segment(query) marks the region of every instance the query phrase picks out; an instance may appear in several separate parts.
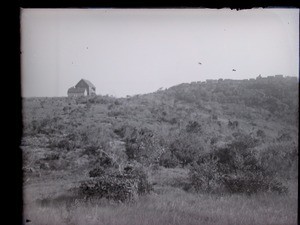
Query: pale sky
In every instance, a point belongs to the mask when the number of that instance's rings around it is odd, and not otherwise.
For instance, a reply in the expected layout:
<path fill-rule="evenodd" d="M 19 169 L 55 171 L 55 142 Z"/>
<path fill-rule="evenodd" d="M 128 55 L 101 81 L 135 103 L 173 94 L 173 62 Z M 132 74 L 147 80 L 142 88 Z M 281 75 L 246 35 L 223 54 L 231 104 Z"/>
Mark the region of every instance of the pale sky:
<path fill-rule="evenodd" d="M 248 10 L 212 9 L 21 9 L 21 45 L 22 97 L 67 96 L 67 89 L 73 86 L 82 78 L 90 80 L 96 87 L 97 94 L 106 95 L 113 95 L 117 97 L 153 92 L 162 87 L 167 88 L 177 84 L 221 78 L 236 79 L 256 78 L 260 73 L 263 77 L 278 74 L 286 76 L 298 76 L 299 68 L 299 9 L 252 9 Z"/>

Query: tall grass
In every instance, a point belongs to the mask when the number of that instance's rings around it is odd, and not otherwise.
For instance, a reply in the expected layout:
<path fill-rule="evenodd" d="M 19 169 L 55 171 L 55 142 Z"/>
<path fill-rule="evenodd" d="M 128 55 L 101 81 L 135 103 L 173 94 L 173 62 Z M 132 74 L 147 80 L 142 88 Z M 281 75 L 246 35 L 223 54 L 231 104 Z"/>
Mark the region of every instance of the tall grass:
<path fill-rule="evenodd" d="M 116 204 L 112 202 L 99 200 L 85 201 L 77 201 L 71 198 L 61 198 L 55 205 L 55 200 L 41 204 L 36 202 L 25 206 L 25 211 L 24 216 L 32 221 L 32 224 L 47 225 L 61 224 L 122 225 L 152 225 L 156 224 L 173 225 L 197 225 L 201 224 L 205 225 L 228 224 L 257 224 L 255 225 L 280 224 L 284 225 L 291 224 L 297 224 L 297 195 L 291 195 L 260 194 L 249 197 L 244 195 L 199 195 L 185 192 L 180 189 L 167 186 L 161 187 L 160 194 L 153 194 L 146 196 L 140 197 L 136 203 Z"/>

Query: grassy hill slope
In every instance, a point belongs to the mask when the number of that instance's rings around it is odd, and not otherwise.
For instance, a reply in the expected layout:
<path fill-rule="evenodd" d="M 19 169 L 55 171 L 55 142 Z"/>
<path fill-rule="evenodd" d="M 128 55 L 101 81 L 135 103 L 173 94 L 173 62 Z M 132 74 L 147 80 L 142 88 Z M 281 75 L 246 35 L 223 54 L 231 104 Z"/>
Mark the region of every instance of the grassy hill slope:
<path fill-rule="evenodd" d="M 160 213 L 163 212 L 170 217 L 170 213 L 163 210 L 159 213 L 150 206 L 159 204 L 153 208 L 166 208 L 152 193 L 141 208 L 148 209 L 149 217 L 152 212 L 157 221 L 153 219 L 153 223 L 176 224 L 195 224 L 199 220 L 197 212 L 186 206 L 184 211 L 177 204 L 188 204 L 184 199 L 191 200 L 191 195 L 202 193 L 206 201 L 210 201 L 205 193 L 222 192 L 218 185 L 218 179 L 224 180 L 223 174 L 241 178 L 253 176 L 253 169 L 244 170 L 248 160 L 257 160 L 249 165 L 256 165 L 263 172 L 288 187 L 288 197 L 274 197 L 274 204 L 281 198 L 285 199 L 282 214 L 275 213 L 266 217 L 257 216 L 257 220 L 251 220 L 252 214 L 246 215 L 241 212 L 226 218 L 219 214 L 211 221 L 212 215 L 206 211 L 201 219 L 208 217 L 202 224 L 216 224 L 227 219 L 228 224 L 254 224 L 271 224 L 288 212 L 288 202 L 296 202 L 295 187 L 298 176 L 298 81 L 288 78 L 259 78 L 255 80 L 235 81 L 221 79 L 216 82 L 195 82 L 188 84 L 182 84 L 152 93 L 124 98 L 117 98 L 110 96 L 101 96 L 74 98 L 23 98 L 23 119 L 24 127 L 22 145 L 24 162 L 23 166 L 24 174 L 25 203 L 28 210 L 27 214 L 38 221 L 46 222 L 35 213 L 41 210 L 38 201 L 45 201 L 47 207 L 51 207 L 51 201 L 55 201 L 80 186 L 89 176 L 90 171 L 103 164 L 107 155 L 114 169 L 123 170 L 129 162 L 137 162 L 147 169 L 149 181 L 154 186 L 153 193 L 165 198 L 171 196 L 170 202 L 177 213 L 182 214 L 183 220 L 175 217 L 173 223 Z M 221 165 L 226 157 L 225 149 L 234 160 L 235 173 L 223 167 L 216 172 L 214 165 L 215 156 L 219 159 L 217 166 Z M 104 224 L 140 224 L 139 218 L 121 222 L 112 220 L 108 214 L 101 217 L 109 221 Z M 73 212 L 68 207 L 60 209 L 69 211 L 70 223 L 80 220 Z M 294 210 L 291 216 L 284 223 L 293 224 L 296 214 Z M 231 202 L 233 197 L 228 197 L 228 201 L 216 200 L 224 207 Z M 272 206 L 267 204 L 263 206 L 257 203 L 261 210 L 267 212 Z M 204 178 L 208 180 L 208 187 L 196 182 Z M 71 201 L 73 206 L 73 197 L 64 197 L 64 203 Z M 245 206 L 248 213 L 251 209 L 252 202 L 244 200 L 250 204 Z M 85 217 L 81 224 L 93 223 Z M 211 178 L 210 175 L 220 173 L 220 178 Z M 208 168 L 207 175 L 203 174 L 203 168 Z M 97 217 L 95 212 L 95 224 L 99 224 Z M 82 207 L 92 207 L 87 202 Z M 117 208 L 122 215 L 122 205 Z M 190 213 L 195 219 L 186 217 Z M 292 210 L 296 208 L 296 204 L 292 204 Z M 104 208 L 113 206 L 104 204 Z M 253 202 L 258 200 L 255 196 Z M 59 218 L 61 224 L 63 218 Z M 195 201 L 192 205 L 196 207 Z"/>

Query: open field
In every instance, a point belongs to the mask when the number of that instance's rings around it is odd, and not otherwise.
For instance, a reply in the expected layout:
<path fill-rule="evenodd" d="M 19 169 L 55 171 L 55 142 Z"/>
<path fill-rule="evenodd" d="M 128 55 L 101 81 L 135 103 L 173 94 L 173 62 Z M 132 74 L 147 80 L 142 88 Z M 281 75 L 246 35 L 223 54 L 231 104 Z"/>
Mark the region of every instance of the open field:
<path fill-rule="evenodd" d="M 232 195 L 216 195 L 189 193 L 179 188 L 175 187 L 178 182 L 178 178 L 182 178 L 186 171 L 178 169 L 166 169 L 162 168 L 152 176 L 153 181 L 157 182 L 152 193 L 149 195 L 139 197 L 138 202 L 128 203 L 116 203 L 101 199 L 84 200 L 76 197 L 68 192 L 72 185 L 76 185 L 75 178 L 68 181 L 61 178 L 55 181 L 49 182 L 45 182 L 42 187 L 36 183 L 28 184 L 25 188 L 26 197 L 27 197 L 24 216 L 32 221 L 30 224 L 43 225 L 67 224 L 116 225 L 142 225 L 166 224 L 179 225 L 183 224 L 192 225 L 200 224 L 207 225 L 229 224 L 252 225 L 265 225 L 269 224 L 280 225 L 297 224 L 297 182 L 290 183 L 290 192 L 286 195 L 279 195 L 272 193 L 257 194 L 252 196 L 234 194 Z"/>

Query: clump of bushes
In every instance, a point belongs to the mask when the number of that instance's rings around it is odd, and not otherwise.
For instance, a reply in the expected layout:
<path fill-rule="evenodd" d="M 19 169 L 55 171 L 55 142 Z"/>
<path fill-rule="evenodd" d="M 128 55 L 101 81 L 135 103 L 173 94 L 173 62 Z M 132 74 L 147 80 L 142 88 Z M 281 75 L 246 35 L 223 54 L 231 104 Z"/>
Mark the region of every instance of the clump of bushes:
<path fill-rule="evenodd" d="M 221 148 L 201 156 L 201 157 L 190 166 L 189 178 L 191 186 L 195 191 L 212 192 L 242 193 L 251 194 L 259 192 L 264 192 L 268 191 L 280 193 L 287 193 L 287 188 L 278 178 L 276 174 L 271 169 L 265 160 L 266 156 L 262 157 L 259 152 L 254 148 L 255 146 L 256 140 L 245 136 L 230 143 L 225 148 Z"/>
<path fill-rule="evenodd" d="M 55 121 L 48 116 L 47 117 L 37 120 L 32 120 L 31 124 L 29 125 L 30 129 L 30 133 L 31 135 L 42 134 L 47 134 L 52 133 L 56 130 L 53 129 L 53 124 L 57 121 Z"/>
<path fill-rule="evenodd" d="M 283 185 L 283 183 L 273 177 L 270 177 L 270 178 L 259 172 L 253 173 L 251 173 L 247 172 L 249 173 L 232 176 L 233 175 L 226 177 L 223 181 L 223 182 L 226 186 L 227 190 L 231 193 L 242 193 L 251 194 L 259 192 L 263 192 L 267 191 L 276 192 L 280 194 L 282 193 L 286 193 L 288 189 L 287 188 L 287 187 Z"/>
<path fill-rule="evenodd" d="M 206 192 L 210 192 L 219 191 L 221 175 L 218 173 L 217 160 L 210 160 L 208 159 L 212 157 L 207 157 L 206 159 L 202 158 L 204 160 L 200 161 L 194 163 L 190 165 L 189 176 L 190 183 L 192 188 L 197 192 L 203 191 Z"/>
<path fill-rule="evenodd" d="M 134 160 L 146 166 L 149 166 L 154 163 L 158 162 L 160 157 L 164 151 L 164 149 L 160 142 L 160 139 L 156 133 L 150 129 L 146 127 L 142 127 L 144 128 L 134 128 L 129 131 L 124 139 L 125 141 L 126 154 L 129 160 Z"/>
<path fill-rule="evenodd" d="M 133 165 L 129 165 L 125 167 L 124 168 L 124 172 L 126 176 L 132 179 L 137 179 L 138 181 L 138 195 L 144 195 L 150 193 L 150 192 L 152 189 L 152 185 L 148 180 L 148 175 L 144 167 L 140 164 L 135 164 Z"/>
<path fill-rule="evenodd" d="M 204 142 L 202 138 L 197 134 L 193 133 L 180 132 L 179 134 L 175 136 L 169 147 L 172 155 L 174 155 L 181 165 L 184 167 L 188 165 L 194 161 L 199 155 L 203 154 L 204 150 Z"/>
<path fill-rule="evenodd" d="M 120 201 L 123 202 L 128 200 L 132 200 L 136 199 L 138 191 L 138 180 L 126 176 L 116 172 L 112 173 L 112 172 L 107 174 L 105 173 L 101 175 L 83 182 L 80 187 L 80 193 L 81 193 L 88 197 L 92 197 L 95 196 L 101 198 L 106 198 L 110 200 Z"/>
<path fill-rule="evenodd" d="M 298 177 L 298 147 L 296 143 L 290 142 L 279 142 L 270 144 L 264 146 L 259 149 L 260 155 L 260 163 L 266 167 L 270 175 L 278 177 L 282 179 L 292 179 Z"/>
<path fill-rule="evenodd" d="M 149 193 L 152 189 L 152 185 L 149 183 L 147 174 L 141 165 L 128 165 L 121 171 L 114 168 L 104 168 L 103 166 L 99 166 L 90 171 L 89 174 L 90 178 L 82 183 L 79 188 L 81 194 L 85 195 L 87 197 L 93 197 L 106 198 L 110 200 L 119 201 L 123 202 L 126 201 L 132 201 L 136 200 L 139 195 L 143 195 Z"/>

